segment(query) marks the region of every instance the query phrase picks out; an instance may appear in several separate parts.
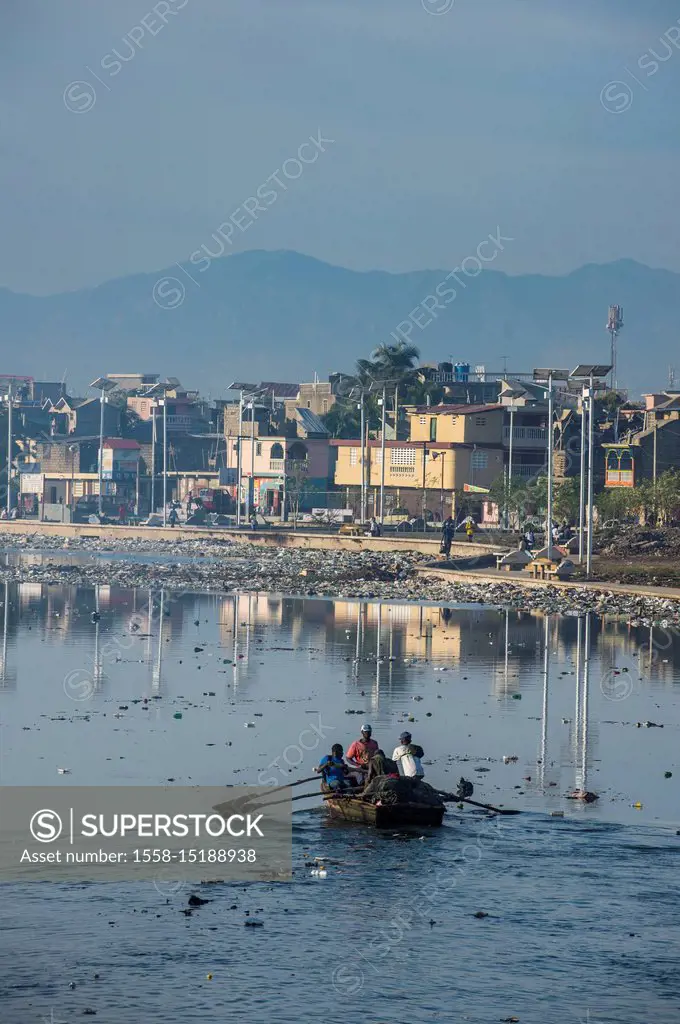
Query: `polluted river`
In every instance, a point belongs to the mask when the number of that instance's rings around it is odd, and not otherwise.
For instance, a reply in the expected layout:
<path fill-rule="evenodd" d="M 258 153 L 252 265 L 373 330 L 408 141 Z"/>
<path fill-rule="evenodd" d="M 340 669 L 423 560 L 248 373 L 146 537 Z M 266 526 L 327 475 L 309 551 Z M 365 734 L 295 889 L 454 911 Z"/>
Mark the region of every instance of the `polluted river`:
<path fill-rule="evenodd" d="M 426 781 L 449 793 L 463 776 L 474 784 L 474 799 L 523 813 L 506 817 L 449 802 L 442 829 L 380 830 L 331 821 L 314 784 L 309 799 L 293 803 L 292 881 L 167 885 L 149 882 L 3 882 L 0 916 L 0 1019 L 6 1024 L 71 1022 L 92 1015 L 102 1024 L 210 1022 L 234 1015 L 252 1024 L 356 1018 L 371 1024 L 406 1022 L 672 1024 L 679 1010 L 677 887 L 680 851 L 679 801 L 680 655 L 675 609 L 635 605 L 526 604 L 487 590 L 486 604 L 462 591 L 456 598 L 422 579 L 410 585 L 407 555 L 390 578 L 351 586 L 350 571 L 331 599 L 309 580 L 323 569 L 319 553 L 303 552 L 278 587 L 272 572 L 255 587 L 263 554 L 234 557 L 234 586 L 205 582 L 214 570 L 205 558 L 192 589 L 190 551 L 158 565 L 153 551 L 116 555 L 85 551 L 5 554 L 0 592 L 0 780 L 3 786 L 281 786 L 309 776 L 334 742 L 347 748 L 365 721 L 389 757 L 405 727 L 423 748 Z M 594 793 L 592 803 L 569 798 L 576 790 Z M 208 902 L 191 908 L 187 900 L 198 891 Z"/>

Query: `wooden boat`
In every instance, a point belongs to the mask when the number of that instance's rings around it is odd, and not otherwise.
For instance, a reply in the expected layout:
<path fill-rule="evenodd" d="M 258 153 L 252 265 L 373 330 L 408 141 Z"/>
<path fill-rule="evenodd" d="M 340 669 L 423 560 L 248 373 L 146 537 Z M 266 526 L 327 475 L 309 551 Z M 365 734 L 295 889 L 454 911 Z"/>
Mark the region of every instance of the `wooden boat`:
<path fill-rule="evenodd" d="M 332 818 L 361 823 L 380 828 L 425 827 L 438 827 L 442 825 L 446 805 L 427 805 L 416 803 L 375 804 L 357 797 L 339 795 L 335 797 L 326 797 L 325 803 Z"/>

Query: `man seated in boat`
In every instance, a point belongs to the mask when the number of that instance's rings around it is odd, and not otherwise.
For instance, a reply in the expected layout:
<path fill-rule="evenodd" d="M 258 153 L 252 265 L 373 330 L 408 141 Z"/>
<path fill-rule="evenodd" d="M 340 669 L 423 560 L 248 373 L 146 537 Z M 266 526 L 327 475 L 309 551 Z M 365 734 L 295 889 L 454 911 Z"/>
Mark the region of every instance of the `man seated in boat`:
<path fill-rule="evenodd" d="M 368 769 L 369 761 L 378 751 L 378 744 L 372 737 L 372 728 L 370 724 L 365 723 L 361 728 L 361 735 L 359 739 L 352 742 L 348 750 L 346 755 L 348 763 L 359 770 L 355 776 L 357 783 L 361 781 L 365 773 Z"/>
<path fill-rule="evenodd" d="M 421 760 L 424 756 L 424 752 L 422 747 L 412 743 L 412 738 L 409 732 L 405 731 L 400 736 L 400 744 L 395 749 L 392 756 L 393 760 L 397 762 L 399 774 L 406 777 L 414 777 L 422 779 L 425 775 Z"/>
<path fill-rule="evenodd" d="M 334 744 L 331 749 L 331 754 L 323 757 L 314 771 L 321 774 L 324 787 L 330 791 L 350 791 L 353 787 L 353 782 L 348 768 L 343 759 L 343 748 L 341 744 Z"/>
<path fill-rule="evenodd" d="M 399 778 L 399 770 L 396 762 L 385 755 L 385 753 L 380 748 L 371 758 L 368 765 L 368 771 L 365 777 L 365 784 L 368 785 L 375 777 L 382 776 L 389 778 Z"/>

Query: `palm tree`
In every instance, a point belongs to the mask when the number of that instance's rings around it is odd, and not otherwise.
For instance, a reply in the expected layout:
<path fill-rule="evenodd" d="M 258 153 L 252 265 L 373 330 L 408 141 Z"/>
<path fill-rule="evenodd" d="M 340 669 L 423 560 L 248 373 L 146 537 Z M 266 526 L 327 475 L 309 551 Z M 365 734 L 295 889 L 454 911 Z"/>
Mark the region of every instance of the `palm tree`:
<path fill-rule="evenodd" d="M 395 344 L 383 343 L 374 350 L 371 357 L 379 379 L 403 378 L 409 375 L 414 367 L 414 363 L 420 356 L 419 349 L 415 346 L 402 341 Z"/>

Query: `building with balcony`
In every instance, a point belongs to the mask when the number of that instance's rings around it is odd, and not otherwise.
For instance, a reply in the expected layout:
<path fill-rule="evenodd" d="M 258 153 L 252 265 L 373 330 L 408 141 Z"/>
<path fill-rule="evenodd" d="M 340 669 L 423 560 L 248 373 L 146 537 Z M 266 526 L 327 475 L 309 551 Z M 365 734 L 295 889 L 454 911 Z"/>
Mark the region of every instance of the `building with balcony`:
<path fill-rule="evenodd" d="M 680 393 L 671 391 L 645 395 L 644 424 L 641 429 L 630 430 L 621 436 L 617 442 L 602 444 L 605 462 L 604 473 L 604 484 L 606 488 L 623 487 L 635 487 L 640 481 L 653 479 L 669 469 L 680 469 Z"/>
<path fill-rule="evenodd" d="M 239 442 L 239 437 L 226 437 L 225 467 L 230 477 L 237 478 L 240 454 L 242 486 L 240 501 L 244 502 L 249 489 L 253 508 L 279 516 L 285 506 L 289 510 L 293 503 L 303 512 L 317 506 L 325 506 L 327 493 L 332 487 L 331 457 L 328 437 L 291 438 L 283 436 L 256 436 L 254 440 L 248 435 L 242 435 Z M 235 500 L 238 487 L 232 484 L 227 489 Z"/>

